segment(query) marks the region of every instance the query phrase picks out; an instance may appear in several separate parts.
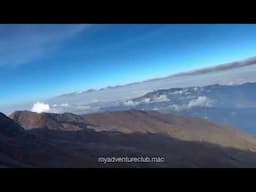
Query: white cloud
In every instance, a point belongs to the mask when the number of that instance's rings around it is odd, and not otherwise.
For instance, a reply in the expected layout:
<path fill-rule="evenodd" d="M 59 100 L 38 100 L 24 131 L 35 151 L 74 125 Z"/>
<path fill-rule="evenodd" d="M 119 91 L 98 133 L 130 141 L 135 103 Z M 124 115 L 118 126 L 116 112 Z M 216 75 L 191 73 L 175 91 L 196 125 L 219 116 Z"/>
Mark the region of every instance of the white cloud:
<path fill-rule="evenodd" d="M 68 107 L 70 105 L 68 103 L 64 103 L 59 106 L 63 107 Z"/>
<path fill-rule="evenodd" d="M 142 103 L 150 103 L 151 101 L 151 99 L 150 98 L 146 98 L 144 99 L 143 99 Z"/>
<path fill-rule="evenodd" d="M 124 102 L 124 105 L 129 106 L 133 106 L 143 103 L 147 103 L 162 102 L 169 101 L 169 98 L 165 95 L 163 94 L 157 97 L 151 98 L 153 99 L 149 98 L 145 98 L 139 102 L 131 100 L 128 100 Z"/>
<path fill-rule="evenodd" d="M 198 98 L 194 99 L 193 99 L 187 104 L 178 105 L 174 104 L 169 105 L 168 108 L 169 108 L 176 111 L 180 111 L 189 109 L 193 107 L 211 107 L 212 105 L 212 100 L 205 96 L 199 96 Z"/>
<path fill-rule="evenodd" d="M 183 105 L 179 105 L 174 104 L 170 105 L 168 107 L 173 110 L 178 111 L 180 111 L 186 109 L 187 107 Z"/>
<path fill-rule="evenodd" d="M 174 94 L 182 94 L 183 92 L 183 90 L 178 90 L 180 91 L 175 91 Z"/>
<path fill-rule="evenodd" d="M 199 106 L 200 107 L 210 107 L 212 103 L 212 102 L 208 97 L 204 96 L 199 96 L 199 97 L 195 99 L 190 101 L 188 104 L 188 108 Z"/>
<path fill-rule="evenodd" d="M 134 106 L 138 104 L 138 103 L 131 100 L 127 100 L 129 101 L 125 101 L 124 104 L 124 105 L 129 106 Z"/>
<path fill-rule="evenodd" d="M 154 98 L 154 100 L 152 101 L 157 102 L 162 102 L 169 101 L 169 98 L 165 95 L 163 94 L 158 97 Z"/>
<path fill-rule="evenodd" d="M 45 112 L 49 112 L 50 111 L 50 107 L 49 104 L 46 104 L 42 102 L 37 102 L 35 103 L 34 103 L 32 108 L 31 111 L 33 112 L 40 113 Z"/>

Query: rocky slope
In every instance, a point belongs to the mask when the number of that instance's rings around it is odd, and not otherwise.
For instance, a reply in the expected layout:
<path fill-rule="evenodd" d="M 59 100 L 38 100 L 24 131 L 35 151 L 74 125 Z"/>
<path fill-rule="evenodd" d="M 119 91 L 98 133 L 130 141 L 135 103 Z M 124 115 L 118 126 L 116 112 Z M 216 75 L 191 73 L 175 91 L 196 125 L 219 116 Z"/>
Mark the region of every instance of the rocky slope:
<path fill-rule="evenodd" d="M 256 167 L 256 154 L 254 151 L 256 145 L 256 141 L 251 137 L 232 128 L 214 124 L 205 120 L 175 115 L 163 114 L 150 111 L 132 111 L 93 114 L 80 116 L 69 114 L 36 114 L 29 112 L 18 112 L 11 115 L 14 121 L 1 114 L 0 119 L 0 166 L 3 167 L 153 167 Z M 163 157 L 165 161 L 161 163 L 102 163 L 98 162 L 98 157 Z M 62 125 L 67 123 L 67 128 Z M 75 130 L 72 126 L 76 126 Z"/>

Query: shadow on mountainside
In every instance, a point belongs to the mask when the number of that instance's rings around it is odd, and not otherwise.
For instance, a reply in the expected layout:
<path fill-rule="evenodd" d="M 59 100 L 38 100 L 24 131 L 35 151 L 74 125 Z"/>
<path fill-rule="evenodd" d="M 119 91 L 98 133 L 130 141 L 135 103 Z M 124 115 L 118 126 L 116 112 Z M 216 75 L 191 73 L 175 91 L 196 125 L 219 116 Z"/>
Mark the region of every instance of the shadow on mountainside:
<path fill-rule="evenodd" d="M 212 168 L 219 167 L 227 168 L 232 167 L 256 167 L 256 153 L 252 151 L 229 147 L 224 147 L 217 144 L 211 144 L 207 142 L 193 141 L 187 141 L 175 138 L 169 135 L 162 133 L 150 133 L 149 129 L 145 129 L 145 132 L 135 132 L 129 133 L 107 130 L 97 130 L 84 128 L 80 130 L 64 130 L 41 128 L 36 128 L 28 130 L 24 130 L 19 124 L 7 117 L 0 114 L 0 167 L 93 167 L 139 167 L 156 168 L 160 167 L 175 168 L 182 168 L 186 167 L 191 168 L 203 167 L 208 167 Z M 164 158 L 165 161 L 161 163 L 102 163 L 97 160 L 101 157 L 145 157 L 157 157 Z M 208 123 L 202 121 L 192 124 L 193 120 L 167 117 L 168 121 L 175 122 L 175 125 L 184 124 L 191 129 L 197 128 L 199 132 L 198 136 L 205 131 L 211 133 L 210 130 L 218 130 L 218 136 L 222 135 L 222 127 L 215 127 L 205 130 Z M 147 118 L 144 117 L 143 113 L 139 112 L 132 121 L 133 126 L 138 125 L 138 130 L 142 119 L 149 128 L 154 124 L 149 124 L 149 120 L 156 122 L 156 117 L 165 120 L 167 119 L 156 114 Z M 249 149 L 254 146 L 254 141 L 250 146 L 250 142 L 245 142 Z M 236 142 L 243 141 L 244 136 L 236 138 Z M 143 114 L 143 118 L 139 118 L 139 122 L 134 121 Z M 233 136 L 233 130 L 227 136 Z M 199 125 L 205 128 L 199 130 Z M 127 117 L 125 112 L 126 121 L 130 121 Z M 162 124 L 154 128 L 161 128 Z M 181 130 L 188 130 L 184 126 Z M 66 115 L 64 119 L 68 120 Z M 232 137 L 226 137 L 228 140 Z M 72 116 L 71 120 L 76 117 Z M 75 122 L 80 122 L 76 119 Z"/>
<path fill-rule="evenodd" d="M 96 132 L 93 130 L 71 131 L 66 131 L 39 129 L 35 129 L 28 132 L 32 135 L 35 135 L 40 140 L 45 142 L 49 145 L 54 146 L 52 150 L 55 149 L 62 154 L 57 154 L 46 151 L 49 158 L 55 161 L 48 162 L 47 158 L 44 158 L 45 162 L 39 159 L 36 161 L 33 160 L 33 154 L 31 154 L 31 161 L 35 166 L 72 167 L 178 167 L 224 167 L 256 167 L 256 153 L 249 151 L 245 151 L 237 149 L 224 147 L 204 142 L 198 142 L 184 141 L 159 134 L 153 134 L 149 133 L 145 134 L 141 133 L 124 134 L 124 133 L 104 131 L 102 132 Z M 164 157 L 165 163 L 99 163 L 98 158 L 100 157 Z M 34 151 L 36 155 L 38 153 L 43 156 L 45 152 Z M 62 159 L 63 164 L 58 161 Z M 30 164 L 29 162 L 25 161 L 25 163 Z"/>

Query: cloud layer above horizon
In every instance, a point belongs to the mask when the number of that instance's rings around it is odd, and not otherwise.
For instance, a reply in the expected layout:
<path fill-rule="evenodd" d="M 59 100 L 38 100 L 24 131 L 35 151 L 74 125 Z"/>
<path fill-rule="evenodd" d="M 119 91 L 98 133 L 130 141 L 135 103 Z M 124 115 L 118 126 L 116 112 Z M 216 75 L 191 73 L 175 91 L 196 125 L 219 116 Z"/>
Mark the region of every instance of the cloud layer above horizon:
<path fill-rule="evenodd" d="M 205 77 L 192 78 L 171 79 L 149 83 L 146 80 L 164 77 L 179 73 L 213 66 L 254 56 L 256 48 L 256 25 L 245 25 L 175 24 L 55 24 L 0 24 L 0 110 L 7 112 L 22 109 L 30 110 L 34 103 L 38 101 L 45 101 L 50 104 L 51 110 L 72 108 L 75 103 L 82 103 L 87 105 L 87 101 L 92 99 L 101 100 L 105 98 L 109 100 L 123 97 L 125 100 L 140 96 L 145 93 L 160 88 L 181 87 L 187 85 L 196 86 L 213 82 L 222 82 L 227 81 L 232 84 L 238 81 L 251 80 L 255 79 L 255 70 L 245 70 L 241 77 L 241 71 L 230 74 L 224 72 Z M 90 89 L 100 90 L 97 98 L 92 91 L 82 98 L 79 94 L 67 100 L 52 102 L 46 101 L 64 95 L 76 92 L 84 92 Z M 117 86 L 121 88 L 116 92 L 101 92 L 107 87 L 112 88 Z M 70 107 L 61 106 L 53 107 L 52 104 L 64 104 L 69 103 Z M 203 97 L 190 105 L 206 102 Z M 166 101 L 166 97 L 162 96 L 152 101 Z M 121 85 L 131 84 L 126 91 Z M 134 82 L 144 82 L 138 86 L 133 87 Z M 127 102 L 128 106 L 135 103 Z"/>

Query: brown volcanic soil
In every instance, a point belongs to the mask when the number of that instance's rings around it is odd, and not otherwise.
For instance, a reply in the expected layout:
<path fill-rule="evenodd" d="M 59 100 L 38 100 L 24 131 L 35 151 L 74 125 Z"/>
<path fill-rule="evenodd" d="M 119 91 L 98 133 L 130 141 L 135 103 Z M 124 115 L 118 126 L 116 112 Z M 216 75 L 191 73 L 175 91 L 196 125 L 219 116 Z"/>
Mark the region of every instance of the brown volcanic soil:
<path fill-rule="evenodd" d="M 68 151 L 60 146 L 55 145 L 48 141 L 46 139 L 30 133 L 26 131 L 15 122 L 3 114 L 0 113 L 0 165 L 3 167 L 67 167 L 65 166 L 71 167 L 84 165 L 84 162 L 88 162 L 88 166 L 91 163 L 95 164 L 95 159 L 93 161 L 88 158 L 76 158 L 76 155 L 72 151 Z"/>
<path fill-rule="evenodd" d="M 92 114 L 82 116 L 70 114 L 37 114 L 29 112 L 19 112 L 15 113 L 10 116 L 18 122 L 16 123 L 4 115 L 0 116 L 0 165 L 4 167 L 93 167 L 256 167 L 256 153 L 253 152 L 256 145 L 254 138 L 229 127 L 219 125 L 200 119 L 174 115 L 163 114 L 151 111 L 133 111 L 116 112 Z M 96 162 L 98 157 L 114 157 L 123 157 L 127 156 L 132 157 L 154 157 L 159 156 L 165 158 L 165 163 L 112 163 L 104 164 Z M 23 130 L 20 125 L 24 127 L 30 130 Z M 62 126 L 66 123 L 66 127 Z"/>
<path fill-rule="evenodd" d="M 216 124 L 200 118 L 195 118 L 172 114 L 164 114 L 154 111 L 143 111 L 134 110 L 130 111 L 111 112 L 83 115 L 84 118 L 92 124 L 93 124 L 96 130 L 99 131 L 105 130 L 106 131 L 112 130 L 113 131 L 119 131 L 125 133 L 132 133 L 136 132 L 145 133 L 160 133 L 168 135 L 175 138 L 184 140 L 189 141 L 193 141 L 206 142 L 228 147 L 233 147 L 241 149 L 247 149 L 252 150 L 256 149 L 256 140 L 251 136 L 241 132 L 237 129 L 231 128 L 227 126 L 221 125 Z"/>
<path fill-rule="evenodd" d="M 86 128 L 88 123 L 81 117 L 78 115 L 72 114 L 70 113 L 58 114 L 42 113 L 42 114 L 26 111 L 17 111 L 10 115 L 10 118 L 17 122 L 19 125 L 23 127 L 27 130 L 38 128 L 46 128 L 52 130 L 57 130 L 72 131 L 81 130 L 84 128 Z"/>

